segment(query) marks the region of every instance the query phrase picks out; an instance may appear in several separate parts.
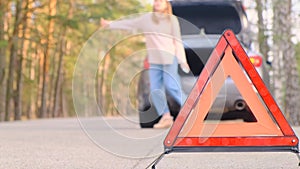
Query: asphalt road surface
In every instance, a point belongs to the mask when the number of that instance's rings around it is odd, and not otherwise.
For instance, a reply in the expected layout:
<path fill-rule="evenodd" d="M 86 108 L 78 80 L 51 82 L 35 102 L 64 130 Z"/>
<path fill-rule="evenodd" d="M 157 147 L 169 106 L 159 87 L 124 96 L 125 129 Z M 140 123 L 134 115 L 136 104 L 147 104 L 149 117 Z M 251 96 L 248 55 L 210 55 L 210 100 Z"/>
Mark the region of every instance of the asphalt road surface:
<path fill-rule="evenodd" d="M 0 123 L 0 169 L 101 169 L 111 168 L 120 169 L 138 169 L 147 167 L 159 154 L 163 152 L 163 147 L 162 143 L 168 130 L 140 129 L 136 118 L 101 118 L 91 118 L 55 119 L 4 123 Z M 172 153 L 165 156 L 157 166 L 157 168 L 186 169 L 290 169 L 294 169 L 298 168 L 298 159 L 296 155 L 288 152 L 284 153 L 272 152 L 273 153 L 255 152 L 240 153 Z M 300 134 L 300 127 L 295 127 L 296 134 Z"/>

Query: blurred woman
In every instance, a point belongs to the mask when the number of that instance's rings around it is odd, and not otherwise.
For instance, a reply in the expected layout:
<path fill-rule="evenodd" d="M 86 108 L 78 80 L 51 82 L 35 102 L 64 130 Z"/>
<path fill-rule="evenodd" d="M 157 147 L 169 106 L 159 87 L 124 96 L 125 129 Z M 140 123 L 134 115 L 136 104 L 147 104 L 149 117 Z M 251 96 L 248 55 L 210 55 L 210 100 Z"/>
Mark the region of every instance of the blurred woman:
<path fill-rule="evenodd" d="M 180 29 L 178 20 L 172 13 L 171 3 L 166 0 L 154 0 L 153 5 L 153 12 L 151 13 L 144 14 L 138 17 L 130 19 L 126 19 L 118 21 L 111 21 L 101 18 L 101 26 L 110 28 L 111 29 L 123 29 L 128 30 L 137 29 L 143 32 L 146 40 L 147 54 L 147 58 L 150 65 L 149 72 L 150 88 L 150 92 L 151 99 L 158 113 L 162 117 L 158 123 L 154 125 L 154 128 L 169 128 L 173 123 L 173 118 L 168 107 L 165 92 L 161 92 L 163 88 L 174 98 L 176 102 L 182 105 L 185 99 L 185 97 L 181 90 L 180 78 L 178 74 L 178 63 L 180 64 L 181 68 L 187 72 L 189 71 L 189 66 L 188 66 L 184 49 L 181 39 Z"/>

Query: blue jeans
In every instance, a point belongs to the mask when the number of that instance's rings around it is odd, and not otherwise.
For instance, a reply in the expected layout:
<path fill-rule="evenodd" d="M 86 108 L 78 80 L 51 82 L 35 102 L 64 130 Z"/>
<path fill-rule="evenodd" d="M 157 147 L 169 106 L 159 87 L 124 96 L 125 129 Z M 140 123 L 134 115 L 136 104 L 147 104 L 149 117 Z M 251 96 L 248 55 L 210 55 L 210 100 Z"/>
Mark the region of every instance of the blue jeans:
<path fill-rule="evenodd" d="M 168 112 L 170 112 L 169 108 L 167 104 L 167 101 L 165 93 L 167 92 L 176 102 L 182 106 L 186 98 L 185 94 L 181 91 L 181 85 L 180 78 L 178 74 L 178 63 L 176 58 L 175 57 L 173 64 L 164 65 L 162 64 L 150 64 L 149 74 L 150 84 L 150 94 L 151 100 L 158 113 L 158 115 L 162 115 Z"/>

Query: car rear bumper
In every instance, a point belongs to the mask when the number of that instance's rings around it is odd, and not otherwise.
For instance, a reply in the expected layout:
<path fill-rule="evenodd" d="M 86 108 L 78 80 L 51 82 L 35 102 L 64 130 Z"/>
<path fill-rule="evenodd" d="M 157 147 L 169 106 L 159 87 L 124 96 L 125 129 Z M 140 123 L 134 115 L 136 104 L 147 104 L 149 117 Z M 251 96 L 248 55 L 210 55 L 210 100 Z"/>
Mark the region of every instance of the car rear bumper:
<path fill-rule="evenodd" d="M 240 93 L 236 87 L 234 82 L 232 79 L 228 78 L 224 83 L 223 87 L 222 87 L 214 101 L 213 99 L 212 101 L 212 105 L 210 109 L 210 112 L 218 113 L 222 113 L 228 111 L 243 109 L 246 106 L 243 98 Z M 189 95 L 193 87 L 197 80 L 197 77 L 189 76 L 182 76 L 181 79 L 183 93 L 184 91 L 186 95 Z"/>

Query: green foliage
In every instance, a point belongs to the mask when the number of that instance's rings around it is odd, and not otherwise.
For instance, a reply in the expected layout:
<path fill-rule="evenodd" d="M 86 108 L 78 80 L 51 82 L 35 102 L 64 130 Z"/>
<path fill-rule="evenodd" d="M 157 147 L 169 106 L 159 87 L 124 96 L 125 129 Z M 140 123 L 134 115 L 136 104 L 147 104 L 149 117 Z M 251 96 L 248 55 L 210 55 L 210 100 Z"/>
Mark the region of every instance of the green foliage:
<path fill-rule="evenodd" d="M 0 48 L 3 48 L 7 47 L 8 43 L 8 41 L 4 40 L 0 40 Z"/>
<path fill-rule="evenodd" d="M 53 19 L 56 19 L 58 24 L 62 26 L 64 28 L 75 29 L 76 31 L 79 27 L 78 24 L 79 24 L 77 20 L 72 18 L 73 19 L 68 19 L 65 15 L 61 15 L 59 14 L 55 16 L 54 15 Z"/>

